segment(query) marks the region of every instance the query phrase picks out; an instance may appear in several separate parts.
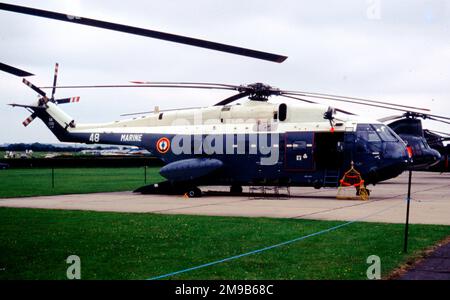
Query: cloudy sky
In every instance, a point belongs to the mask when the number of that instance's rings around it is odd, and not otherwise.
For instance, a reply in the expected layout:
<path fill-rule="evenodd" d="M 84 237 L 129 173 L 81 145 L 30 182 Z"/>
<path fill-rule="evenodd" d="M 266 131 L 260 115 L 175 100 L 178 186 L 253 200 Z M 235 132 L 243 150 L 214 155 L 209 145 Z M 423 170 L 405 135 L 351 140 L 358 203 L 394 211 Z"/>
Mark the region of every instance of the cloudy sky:
<path fill-rule="evenodd" d="M 436 114 L 450 116 L 450 3 L 445 0 L 389 0 L 247 1 L 243 0 L 213 1 L 204 0 L 140 1 L 99 0 L 95 1 L 44 0 L 40 1 L 5 1 L 10 3 L 131 25 L 286 55 L 289 59 L 279 64 L 131 35 L 7 12 L 0 10 L 0 61 L 29 71 L 37 75 L 28 79 L 37 85 L 51 85 L 54 63 L 60 62 L 59 84 L 125 84 L 131 80 L 219 82 L 236 84 L 262 82 L 287 90 L 299 90 L 368 98 L 395 103 L 428 107 Z M 100 122 L 120 119 L 120 114 L 150 110 L 157 104 L 161 109 L 210 105 L 231 94 L 222 91 L 165 90 L 159 89 L 118 89 L 114 90 L 60 90 L 56 97 L 81 96 L 81 102 L 63 107 L 78 122 Z M 30 113 L 22 109 L 8 107 L 7 102 L 30 103 L 36 99 L 36 94 L 24 85 L 19 78 L 0 71 L 0 142 L 57 142 L 55 138 L 38 119 L 25 129 L 21 123 Z M 394 114 L 395 112 L 361 106 L 331 103 L 341 108 L 350 110 L 372 119 Z M 426 121 L 427 128 L 450 132 L 450 126 Z"/>

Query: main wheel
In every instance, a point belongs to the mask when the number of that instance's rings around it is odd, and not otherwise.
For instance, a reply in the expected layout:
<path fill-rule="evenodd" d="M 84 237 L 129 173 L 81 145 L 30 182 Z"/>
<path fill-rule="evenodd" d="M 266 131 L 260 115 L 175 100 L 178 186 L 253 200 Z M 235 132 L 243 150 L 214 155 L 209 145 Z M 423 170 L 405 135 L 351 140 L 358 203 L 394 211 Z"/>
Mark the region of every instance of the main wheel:
<path fill-rule="evenodd" d="M 237 185 L 232 185 L 230 188 L 230 193 L 235 194 L 241 194 L 243 190 L 242 187 L 243 186 Z"/>
<path fill-rule="evenodd" d="M 186 193 L 189 198 L 194 198 L 201 197 L 202 193 L 201 195 L 201 190 L 197 187 L 192 187 L 191 189 L 190 187 Z"/>

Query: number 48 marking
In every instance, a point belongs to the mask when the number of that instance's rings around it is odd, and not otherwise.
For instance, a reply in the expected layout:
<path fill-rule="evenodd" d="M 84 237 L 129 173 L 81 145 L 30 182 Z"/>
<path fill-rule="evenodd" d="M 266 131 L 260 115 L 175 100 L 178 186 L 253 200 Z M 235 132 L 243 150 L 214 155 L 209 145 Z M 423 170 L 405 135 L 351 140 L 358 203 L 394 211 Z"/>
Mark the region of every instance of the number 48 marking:
<path fill-rule="evenodd" d="M 99 142 L 100 138 L 100 134 L 98 133 L 92 133 L 89 138 L 89 141 L 94 142 Z"/>

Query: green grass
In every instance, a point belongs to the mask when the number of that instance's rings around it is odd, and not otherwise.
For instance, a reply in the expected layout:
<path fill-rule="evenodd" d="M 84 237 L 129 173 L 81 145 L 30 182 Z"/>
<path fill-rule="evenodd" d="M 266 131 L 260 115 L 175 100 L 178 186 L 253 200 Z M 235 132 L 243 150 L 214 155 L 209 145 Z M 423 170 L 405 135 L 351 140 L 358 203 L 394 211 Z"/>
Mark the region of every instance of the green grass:
<path fill-rule="evenodd" d="M 137 168 L 55 168 L 55 187 L 52 189 L 52 170 L 43 168 L 23 169 L 14 169 L 0 170 L 0 198 L 65 194 L 101 192 L 110 192 L 117 191 L 132 190 L 144 185 L 144 167 Z M 147 170 L 147 184 L 160 181 L 163 179 L 158 172 L 159 168 L 150 166 Z"/>
<path fill-rule="evenodd" d="M 144 279 L 217 260 L 285 241 L 337 225 L 343 222 L 305 220 L 254 218 L 112 213 L 5 208 L 0 208 L 0 279 L 65 279 L 67 265 L 65 261 L 69 255 L 78 255 L 81 259 L 81 279 Z M 361 223 L 352 224 L 334 231 L 261 253 L 171 277 L 171 279 L 365 279 L 368 265 L 365 261 L 369 255 L 378 255 L 381 259 L 382 272 L 384 276 L 423 249 L 450 235 L 450 226 L 410 225 L 410 255 L 402 254 L 403 226 L 399 224 Z"/>

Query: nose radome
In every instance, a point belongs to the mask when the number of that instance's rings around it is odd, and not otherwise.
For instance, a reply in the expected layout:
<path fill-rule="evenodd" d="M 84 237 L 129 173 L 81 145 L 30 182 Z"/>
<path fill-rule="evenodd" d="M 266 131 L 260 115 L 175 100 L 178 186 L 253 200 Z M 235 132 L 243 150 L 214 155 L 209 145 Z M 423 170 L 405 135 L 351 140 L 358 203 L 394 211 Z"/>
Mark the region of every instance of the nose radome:
<path fill-rule="evenodd" d="M 432 148 L 432 152 L 435 160 L 437 161 L 441 159 L 442 157 L 442 156 L 437 150 L 433 149 Z"/>

